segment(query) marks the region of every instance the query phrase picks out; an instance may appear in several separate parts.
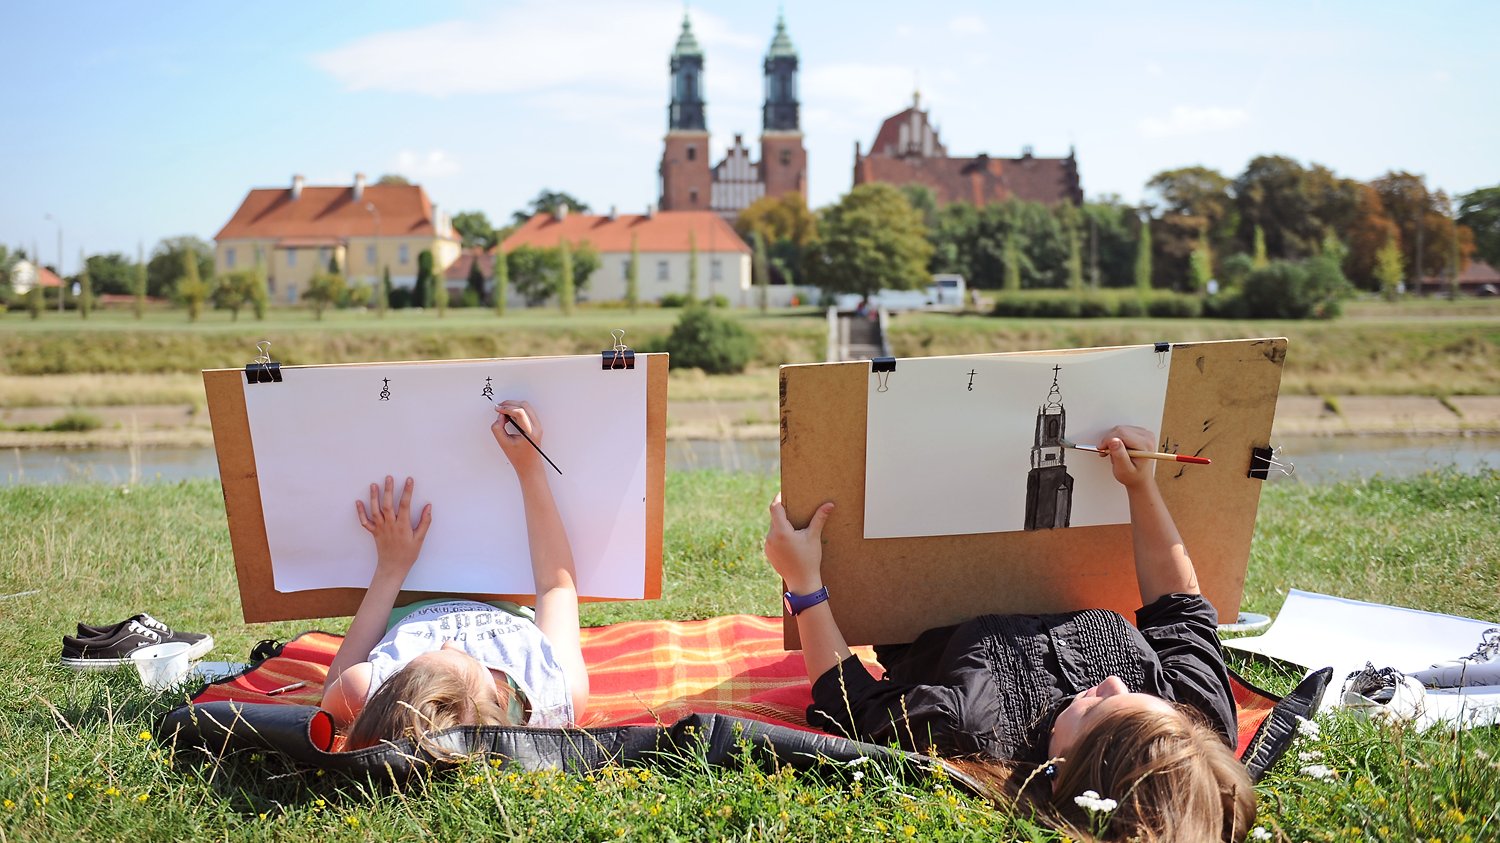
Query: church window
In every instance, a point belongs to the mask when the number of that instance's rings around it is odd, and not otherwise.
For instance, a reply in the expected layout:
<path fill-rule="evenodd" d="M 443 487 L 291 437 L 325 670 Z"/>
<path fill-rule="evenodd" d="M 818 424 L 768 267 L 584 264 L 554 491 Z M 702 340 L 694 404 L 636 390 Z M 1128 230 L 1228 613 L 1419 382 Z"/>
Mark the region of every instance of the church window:
<path fill-rule="evenodd" d="M 669 263 L 665 260 L 660 260 L 657 265 L 657 281 L 665 282 L 669 280 Z"/>
<path fill-rule="evenodd" d="M 688 161 L 694 161 L 696 158 L 696 147 L 690 144 L 686 149 L 686 157 Z"/>
<path fill-rule="evenodd" d="M 788 149 L 784 149 L 780 151 L 780 163 L 784 166 L 790 166 L 792 162 L 792 152 Z"/>
<path fill-rule="evenodd" d="M 711 260 L 710 267 L 710 281 L 716 281 L 722 280 L 722 261 L 716 258 Z"/>
<path fill-rule="evenodd" d="M 230 247 L 225 250 L 225 263 L 228 268 L 233 269 L 236 263 L 236 256 L 234 247 Z"/>
<path fill-rule="evenodd" d="M 689 198 L 690 204 L 697 205 L 699 196 L 698 191 L 696 188 L 689 190 Z"/>

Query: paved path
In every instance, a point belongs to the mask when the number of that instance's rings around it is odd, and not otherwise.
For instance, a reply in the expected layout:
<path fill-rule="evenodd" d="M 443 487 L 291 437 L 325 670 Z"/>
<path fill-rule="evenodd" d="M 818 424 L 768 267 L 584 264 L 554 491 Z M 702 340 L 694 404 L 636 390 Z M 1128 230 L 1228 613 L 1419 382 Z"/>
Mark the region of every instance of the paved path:
<path fill-rule="evenodd" d="M 1464 433 L 1500 434 L 1500 396 L 1470 396 L 1441 399 L 1418 396 L 1340 396 L 1325 400 L 1322 396 L 1284 395 L 1278 399 L 1273 435 L 1447 434 Z"/>

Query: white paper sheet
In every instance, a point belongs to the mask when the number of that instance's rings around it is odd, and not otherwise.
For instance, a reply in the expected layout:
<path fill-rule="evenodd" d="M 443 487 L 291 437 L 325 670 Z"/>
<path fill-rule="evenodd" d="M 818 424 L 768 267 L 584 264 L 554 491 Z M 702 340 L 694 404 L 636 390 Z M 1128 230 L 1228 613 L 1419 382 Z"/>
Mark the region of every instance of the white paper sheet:
<path fill-rule="evenodd" d="M 543 427 L 542 449 L 564 472 L 547 471 L 572 547 L 581 595 L 595 597 L 642 598 L 645 572 L 646 367 L 604 371 L 597 356 L 283 369 L 282 383 L 245 385 L 245 395 L 277 591 L 288 592 L 330 587 L 367 587 L 376 561 L 372 539 L 358 523 L 354 502 L 385 476 L 416 478 L 416 503 L 433 505 L 432 525 L 418 561 L 406 580 L 405 588 L 460 593 L 534 593 L 522 501 L 515 476 L 489 430 L 496 413 L 483 392 L 487 377 L 495 400 L 529 400 Z"/>
<path fill-rule="evenodd" d="M 1339 704 L 1344 678 L 1370 661 L 1377 668 L 1392 667 L 1409 674 L 1429 667 L 1435 663 L 1455 659 L 1473 652 L 1484 631 L 1500 624 L 1385 605 L 1369 603 L 1291 589 L 1272 626 L 1263 635 L 1227 640 L 1224 646 L 1287 661 L 1312 671 L 1331 666 L 1335 671 L 1321 704 L 1327 709 Z M 1428 689 L 1425 699 L 1426 713 L 1418 723 L 1424 726 L 1443 721 L 1468 725 L 1500 722 L 1500 686 L 1476 686 L 1460 689 Z"/>
<path fill-rule="evenodd" d="M 1096 445 L 1107 430 L 1118 424 L 1137 425 L 1160 432 L 1171 355 L 1147 346 L 1102 351 L 1043 355 L 972 356 L 900 359 L 895 373 L 871 373 L 868 394 L 864 537 L 869 538 L 972 534 L 1026 529 L 1028 475 L 1032 468 L 1039 413 L 1046 407 L 1064 410 L 1064 436 L 1077 444 Z M 1072 482 L 1067 527 L 1129 522 L 1125 493 L 1112 477 L 1107 460 L 1082 451 L 1048 449 L 1039 454 L 1060 460 Z"/>

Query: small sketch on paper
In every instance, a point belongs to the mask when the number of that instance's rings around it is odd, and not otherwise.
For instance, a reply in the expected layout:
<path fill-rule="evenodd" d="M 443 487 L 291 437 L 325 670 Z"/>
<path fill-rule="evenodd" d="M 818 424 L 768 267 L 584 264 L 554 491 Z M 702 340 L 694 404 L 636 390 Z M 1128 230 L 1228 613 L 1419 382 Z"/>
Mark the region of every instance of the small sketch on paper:
<path fill-rule="evenodd" d="M 976 371 L 972 369 L 968 373 L 968 380 L 967 391 L 973 391 L 973 381 Z"/>
<path fill-rule="evenodd" d="M 485 379 L 485 384 L 482 391 L 482 396 L 494 403 L 494 395 L 492 387 L 492 378 L 487 376 Z"/>
<path fill-rule="evenodd" d="M 1030 456 L 1030 469 L 1027 476 L 1024 529 L 1028 531 L 1069 527 L 1074 481 L 1065 464 L 1066 411 L 1063 404 L 1058 379 L 1061 366 L 1054 364 L 1052 384 L 1045 403 L 1038 408 Z"/>
<path fill-rule="evenodd" d="M 391 394 L 389 387 L 390 378 L 383 378 L 383 388 L 379 395 L 379 401 L 389 401 Z"/>

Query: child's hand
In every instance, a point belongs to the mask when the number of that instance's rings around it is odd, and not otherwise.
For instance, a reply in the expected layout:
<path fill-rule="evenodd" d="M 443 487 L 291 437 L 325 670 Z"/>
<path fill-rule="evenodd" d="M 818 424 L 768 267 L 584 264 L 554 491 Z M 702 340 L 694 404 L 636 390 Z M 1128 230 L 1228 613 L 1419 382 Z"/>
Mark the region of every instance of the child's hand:
<path fill-rule="evenodd" d="M 542 427 L 529 402 L 506 400 L 495 406 L 497 416 L 491 427 L 492 434 L 518 475 L 541 470 L 543 465 L 540 453 L 523 435 L 511 431 L 507 426 L 523 431 L 540 448 L 542 437 Z"/>
<path fill-rule="evenodd" d="M 383 492 L 377 484 L 371 483 L 368 509 L 363 501 L 355 501 L 360 523 L 374 538 L 377 551 L 377 571 L 388 570 L 405 574 L 415 564 L 431 522 L 431 504 L 424 505 L 417 525 L 413 526 L 411 518 L 411 507 L 414 494 L 414 480 L 408 477 L 400 494 L 396 492 L 393 478 L 389 475 L 385 478 Z"/>
<path fill-rule="evenodd" d="M 1129 489 L 1140 487 L 1154 482 L 1154 460 L 1134 459 L 1128 456 L 1127 450 L 1150 451 L 1158 450 L 1156 436 L 1151 430 L 1135 426 L 1116 426 L 1107 432 L 1099 444 L 1101 456 L 1110 459 L 1112 472 L 1117 482 Z"/>
<path fill-rule="evenodd" d="M 785 512 L 779 492 L 770 504 L 770 526 L 765 542 L 765 552 L 769 562 L 794 594 L 808 594 L 822 587 L 821 577 L 822 530 L 834 508 L 834 502 L 825 502 L 815 512 L 806 528 L 799 530 L 792 526 Z"/>

